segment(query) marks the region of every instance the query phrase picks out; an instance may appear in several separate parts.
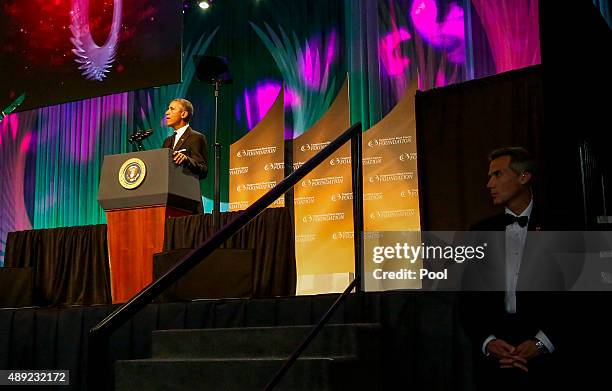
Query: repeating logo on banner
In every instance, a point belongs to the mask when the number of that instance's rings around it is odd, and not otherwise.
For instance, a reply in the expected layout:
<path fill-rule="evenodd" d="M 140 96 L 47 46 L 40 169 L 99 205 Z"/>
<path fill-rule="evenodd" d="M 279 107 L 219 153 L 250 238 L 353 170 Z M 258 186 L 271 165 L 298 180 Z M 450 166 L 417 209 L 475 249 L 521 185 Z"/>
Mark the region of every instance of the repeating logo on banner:
<path fill-rule="evenodd" d="M 274 103 L 265 116 L 254 128 L 241 138 L 230 145 L 229 180 L 229 210 L 233 211 L 242 210 L 250 206 L 283 179 L 285 170 L 284 163 L 284 105 L 283 90 L 282 88 Z M 268 207 L 284 207 L 284 195 L 274 202 Z"/>
<path fill-rule="evenodd" d="M 119 182 L 123 188 L 131 190 L 136 188 L 142 184 L 146 176 L 146 165 L 141 159 L 137 158 L 131 158 L 124 162 L 119 171 L 118 176 Z"/>
<path fill-rule="evenodd" d="M 277 146 L 267 146 L 263 147 L 250 149 L 243 149 L 237 152 L 236 153 L 236 157 L 240 158 L 249 157 L 255 157 L 264 155 L 275 154 L 277 151 Z"/>
<path fill-rule="evenodd" d="M 402 135 L 402 136 L 391 137 L 379 138 L 372 139 L 367 142 L 368 147 L 372 148 L 379 147 L 390 146 L 395 145 L 408 144 L 412 143 L 412 136 L 406 136 Z"/>
<path fill-rule="evenodd" d="M 296 242 L 296 268 L 299 282 L 302 276 L 318 278 L 313 276 L 322 276 L 322 281 L 328 281 L 328 277 L 336 273 L 345 274 L 354 272 L 354 241 L 348 232 L 352 232 L 353 228 L 351 165 L 351 143 L 346 143 L 315 168 L 294 187 L 294 203 Z M 301 135 L 293 140 L 293 168 L 297 169 L 327 146 L 350 126 L 348 90 L 346 81 L 327 111 L 314 125 Z M 298 282 L 298 295 L 303 292 L 314 293 L 327 293 L 331 291 L 304 288 Z M 304 287 L 311 283 L 304 283 Z"/>
<path fill-rule="evenodd" d="M 319 151 L 321 150 L 330 144 L 330 141 L 326 141 L 324 142 L 308 143 L 300 146 L 299 149 L 302 152 L 315 151 Z"/>
<path fill-rule="evenodd" d="M 284 162 L 272 162 L 274 163 L 269 163 L 265 164 L 264 169 L 265 171 L 278 170 L 284 170 Z"/>
<path fill-rule="evenodd" d="M 420 226 L 418 187 L 418 157 L 416 149 L 416 123 L 414 111 L 414 97 L 416 93 L 416 83 L 413 82 L 407 89 L 404 96 L 388 114 L 364 133 L 363 140 L 363 155 L 364 225 L 365 231 L 405 231 L 418 230 Z"/>
<path fill-rule="evenodd" d="M 343 157 L 338 157 L 332 158 L 329 162 L 330 165 L 333 166 L 346 165 L 350 165 L 351 163 L 351 156 L 347 156 Z"/>
<path fill-rule="evenodd" d="M 377 174 L 373 175 L 368 179 L 370 183 L 387 182 L 394 182 L 410 180 L 414 178 L 414 172 L 398 172 L 400 173 L 382 174 Z"/>
<path fill-rule="evenodd" d="M 399 160 L 403 162 L 408 161 L 415 161 L 417 158 L 417 153 L 415 152 L 411 152 L 413 153 L 404 153 L 400 155 L 399 156 Z"/>

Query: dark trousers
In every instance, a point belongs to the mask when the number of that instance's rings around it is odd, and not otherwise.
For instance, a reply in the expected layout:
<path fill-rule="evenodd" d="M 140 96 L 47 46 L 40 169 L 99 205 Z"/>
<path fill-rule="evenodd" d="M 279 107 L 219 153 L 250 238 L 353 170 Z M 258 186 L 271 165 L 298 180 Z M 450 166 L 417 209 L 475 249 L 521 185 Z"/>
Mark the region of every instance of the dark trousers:
<path fill-rule="evenodd" d="M 539 356 L 530 361 L 527 366 L 530 371 L 526 373 L 518 368 L 500 368 L 497 361 L 483 356 L 481 352 L 478 352 L 481 357 L 476 358 L 476 378 L 477 390 L 482 391 L 503 391 L 507 390 L 520 391 L 543 390 L 553 390 L 560 385 L 558 381 L 562 374 L 560 370 L 559 359 L 554 354 Z"/>

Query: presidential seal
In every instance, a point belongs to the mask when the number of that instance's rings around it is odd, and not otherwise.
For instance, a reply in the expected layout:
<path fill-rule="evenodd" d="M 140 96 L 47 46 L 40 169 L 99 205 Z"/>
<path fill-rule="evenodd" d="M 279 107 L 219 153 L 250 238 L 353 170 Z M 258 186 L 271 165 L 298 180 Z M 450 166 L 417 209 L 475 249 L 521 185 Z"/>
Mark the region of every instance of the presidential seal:
<path fill-rule="evenodd" d="M 146 166 L 144 162 L 140 159 L 136 158 L 131 158 L 123 163 L 119 171 L 118 175 L 119 183 L 126 189 L 133 189 L 138 187 L 144 181 L 146 174 Z"/>

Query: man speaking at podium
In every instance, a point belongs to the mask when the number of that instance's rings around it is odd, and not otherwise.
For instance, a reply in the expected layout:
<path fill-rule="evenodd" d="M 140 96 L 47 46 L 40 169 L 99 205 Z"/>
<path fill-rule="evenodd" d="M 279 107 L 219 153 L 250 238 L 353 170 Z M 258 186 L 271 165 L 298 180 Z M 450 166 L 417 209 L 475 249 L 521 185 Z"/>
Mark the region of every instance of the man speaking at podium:
<path fill-rule="evenodd" d="M 173 150 L 173 160 L 175 164 L 184 166 L 192 173 L 202 179 L 206 177 L 208 169 L 207 164 L 207 141 L 204 135 L 194 130 L 189 126 L 189 122 L 194 113 L 193 105 L 188 100 L 177 98 L 171 101 L 165 114 L 167 126 L 174 129 L 174 134 L 166 138 L 163 143 L 162 148 L 169 148 Z"/>

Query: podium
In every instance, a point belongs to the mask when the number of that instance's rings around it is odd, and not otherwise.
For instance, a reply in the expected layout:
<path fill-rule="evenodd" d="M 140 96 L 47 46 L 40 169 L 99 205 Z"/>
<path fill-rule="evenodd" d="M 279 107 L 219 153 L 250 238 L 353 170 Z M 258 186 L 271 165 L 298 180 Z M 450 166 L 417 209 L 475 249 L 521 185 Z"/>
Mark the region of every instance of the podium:
<path fill-rule="evenodd" d="M 193 214 L 202 211 L 199 179 L 185 168 L 172 162 L 172 149 L 159 149 L 116 155 L 108 155 L 104 157 L 99 186 L 98 201 L 106 213 L 111 280 L 112 303 L 122 303 L 127 301 L 143 288 L 152 282 L 153 274 L 153 254 L 163 251 L 164 231 L 166 218 Z"/>

